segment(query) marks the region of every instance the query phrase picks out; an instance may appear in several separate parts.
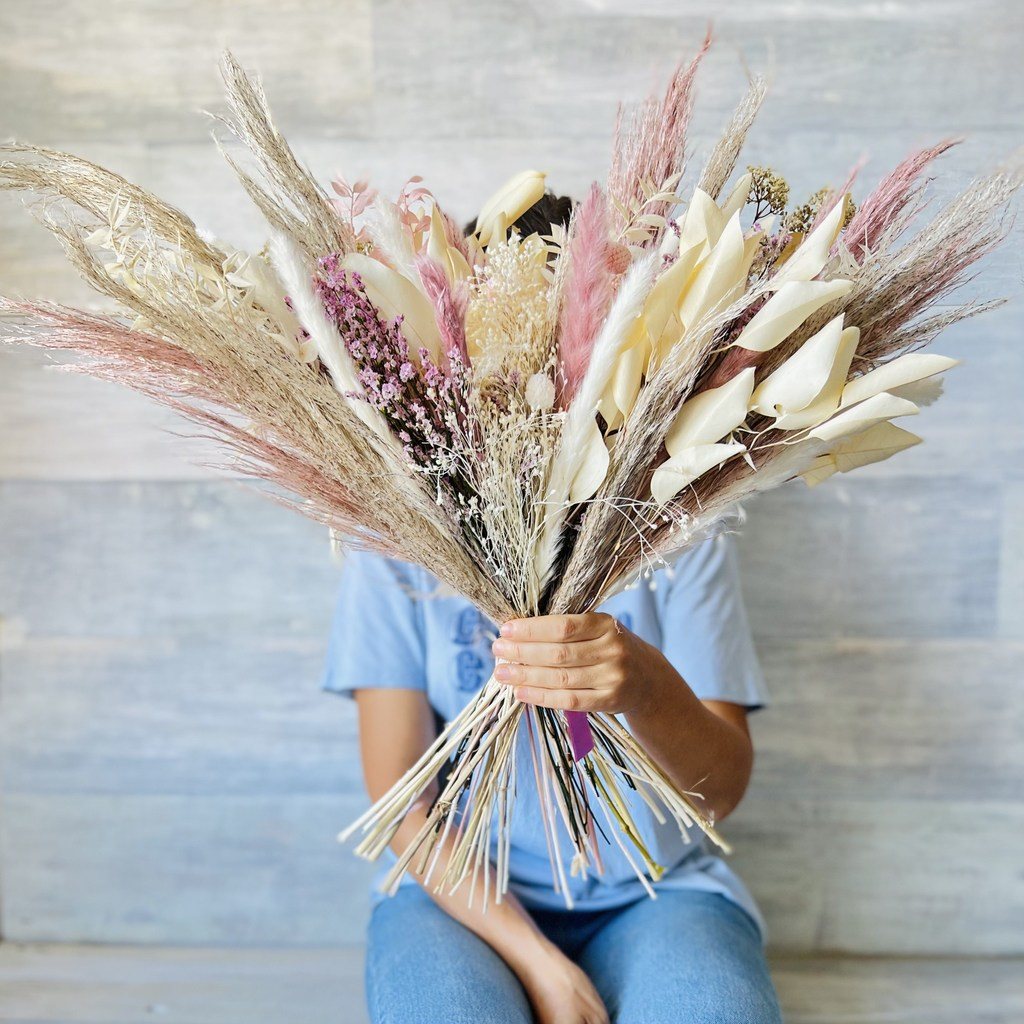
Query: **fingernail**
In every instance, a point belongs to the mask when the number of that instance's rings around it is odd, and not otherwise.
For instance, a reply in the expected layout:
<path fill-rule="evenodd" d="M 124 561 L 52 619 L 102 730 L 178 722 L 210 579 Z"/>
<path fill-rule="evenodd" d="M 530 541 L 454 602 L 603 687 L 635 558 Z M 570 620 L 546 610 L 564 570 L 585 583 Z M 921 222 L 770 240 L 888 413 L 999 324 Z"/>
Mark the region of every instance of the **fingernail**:
<path fill-rule="evenodd" d="M 520 626 L 517 620 L 510 620 L 502 625 L 500 631 L 501 635 L 505 637 L 513 638 L 518 635 L 518 631 Z"/>
<path fill-rule="evenodd" d="M 506 663 L 496 665 L 494 672 L 495 678 L 501 681 L 507 681 L 511 679 L 511 666 Z"/>
<path fill-rule="evenodd" d="M 497 657 L 506 657 L 512 652 L 512 645 L 501 639 L 498 639 L 492 643 L 492 653 Z"/>

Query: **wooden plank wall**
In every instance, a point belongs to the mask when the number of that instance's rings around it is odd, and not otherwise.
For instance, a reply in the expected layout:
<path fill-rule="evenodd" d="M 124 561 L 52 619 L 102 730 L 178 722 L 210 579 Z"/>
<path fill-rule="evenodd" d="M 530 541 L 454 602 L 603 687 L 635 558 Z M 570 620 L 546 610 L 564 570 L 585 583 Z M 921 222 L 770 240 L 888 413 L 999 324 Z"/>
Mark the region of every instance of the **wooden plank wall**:
<path fill-rule="evenodd" d="M 337 573 L 321 530 L 187 461 L 172 419 L 114 388 L 49 371 L 37 354 L 0 352 L 0 705 L 2 712 L 1 931 L 8 940 L 255 944 L 358 941 L 365 911 L 366 870 L 332 839 L 361 803 L 351 708 L 316 689 Z M 775 701 L 756 721 L 757 782 L 728 828 L 739 865 L 767 911 L 776 948 L 800 951 L 1021 954 L 1024 950 L 1024 687 L 1024 480 L 1017 409 L 1024 365 L 1020 333 L 1020 234 L 986 269 L 984 288 L 1015 296 L 1008 308 L 952 331 L 940 350 L 967 360 L 950 378 L 947 399 L 917 419 L 929 443 L 903 457 L 811 493 L 794 486 L 753 506 L 741 546 L 748 600 Z M 282 127 L 319 176 L 370 174 L 389 189 L 420 172 L 457 213 L 469 215 L 497 181 L 526 164 L 548 169 L 555 187 L 577 194 L 604 169 L 615 100 L 640 96 L 702 37 L 708 5 L 664 0 L 547 0 L 543 3 L 347 0 L 142 3 L 8 0 L 0 11 L 0 133 L 75 150 L 119 170 L 186 208 L 204 228 L 247 245 L 260 241 L 260 223 L 210 145 L 199 109 L 220 105 L 214 58 L 224 43 L 262 73 Z M 699 158 L 744 86 L 746 65 L 773 73 L 773 92 L 748 154 L 786 172 L 799 193 L 839 180 L 866 153 L 865 188 L 911 146 L 962 133 L 970 142 L 946 159 L 940 195 L 1022 141 L 1022 8 L 1012 0 L 740 1 L 716 13 L 719 42 L 704 71 L 694 144 Z M 4 292 L 87 300 L 50 239 L 8 198 L 0 210 L 0 283 Z"/>

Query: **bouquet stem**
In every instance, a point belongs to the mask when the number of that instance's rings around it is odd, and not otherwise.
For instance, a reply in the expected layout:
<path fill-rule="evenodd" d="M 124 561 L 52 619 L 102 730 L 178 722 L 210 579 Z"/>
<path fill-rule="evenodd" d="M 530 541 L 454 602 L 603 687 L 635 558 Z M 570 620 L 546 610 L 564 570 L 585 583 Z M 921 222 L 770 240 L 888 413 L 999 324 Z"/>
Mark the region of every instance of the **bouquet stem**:
<path fill-rule="evenodd" d="M 516 792 L 517 739 L 524 721 L 556 891 L 572 906 L 560 829 L 569 834 L 572 850 L 569 871 L 572 875 L 603 872 L 598 835 L 611 835 L 648 891 L 664 870 L 648 849 L 621 789 L 623 784 L 638 793 L 660 824 L 670 817 L 689 841 L 689 827 L 696 825 L 722 850 L 729 849 L 695 801 L 697 794 L 679 791 L 617 718 L 603 714 L 573 716 L 523 704 L 492 677 L 401 779 L 338 837 L 343 842 L 362 832 L 355 849 L 358 855 L 374 861 L 390 846 L 407 815 L 422 798 L 447 762 L 452 762 L 451 772 L 421 825 L 384 880 L 383 889 L 391 895 L 410 869 L 435 891 L 454 893 L 468 882 L 471 905 L 480 888 L 484 904 L 489 902 L 492 864 L 496 874 L 496 902 L 508 891 L 511 818 Z M 598 808 L 604 825 L 594 816 Z"/>

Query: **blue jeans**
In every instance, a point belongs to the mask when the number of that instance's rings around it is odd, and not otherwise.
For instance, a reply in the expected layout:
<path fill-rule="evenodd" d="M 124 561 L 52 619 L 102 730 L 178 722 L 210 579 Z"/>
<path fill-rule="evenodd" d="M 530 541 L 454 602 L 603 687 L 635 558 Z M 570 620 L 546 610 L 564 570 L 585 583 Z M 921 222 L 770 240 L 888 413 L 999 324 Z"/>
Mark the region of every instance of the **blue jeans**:
<path fill-rule="evenodd" d="M 588 973 L 616 1024 L 780 1024 L 781 1016 L 756 924 L 746 912 L 719 894 L 687 890 L 660 892 L 656 901 L 646 897 L 623 907 L 598 911 L 533 910 L 532 914 L 543 932 Z M 492 948 L 440 909 L 419 886 L 403 886 L 398 893 L 375 906 L 369 927 L 365 982 L 372 1024 L 533 1024 L 528 998 L 515 975 Z"/>

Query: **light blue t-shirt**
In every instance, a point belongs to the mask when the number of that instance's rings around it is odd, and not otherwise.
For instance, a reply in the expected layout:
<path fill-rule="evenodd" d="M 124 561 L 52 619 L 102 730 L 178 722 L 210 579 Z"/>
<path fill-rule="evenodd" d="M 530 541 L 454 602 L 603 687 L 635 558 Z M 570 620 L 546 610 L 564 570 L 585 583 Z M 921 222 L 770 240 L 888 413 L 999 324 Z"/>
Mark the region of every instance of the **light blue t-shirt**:
<path fill-rule="evenodd" d="M 347 696 L 362 688 L 404 688 L 424 691 L 431 705 L 446 720 L 451 720 L 487 681 L 494 665 L 490 647 L 497 630 L 469 601 L 457 596 L 429 596 L 441 588 L 423 568 L 363 552 L 353 552 L 346 556 L 327 659 L 324 688 Z M 754 710 L 767 704 L 764 680 L 756 656 L 741 594 L 735 553 L 731 539 L 724 534 L 683 554 L 670 569 L 657 570 L 651 581 L 612 597 L 600 608 L 663 652 L 699 698 L 732 702 Z M 764 932 L 763 920 L 748 890 L 695 826 L 687 843 L 674 822 L 659 824 L 643 800 L 623 785 L 624 796 L 655 860 L 667 869 L 654 889 L 699 889 L 722 893 L 748 911 Z M 564 907 L 564 898 L 555 891 L 525 728 L 517 749 L 517 784 L 512 822 L 509 877 L 510 888 L 527 907 Z M 613 837 L 600 838 L 604 875 L 568 879 L 576 908 L 602 909 L 630 903 L 646 893 Z M 564 864 L 572 858 L 568 835 L 562 835 Z M 402 884 L 417 884 L 408 876 Z"/>

